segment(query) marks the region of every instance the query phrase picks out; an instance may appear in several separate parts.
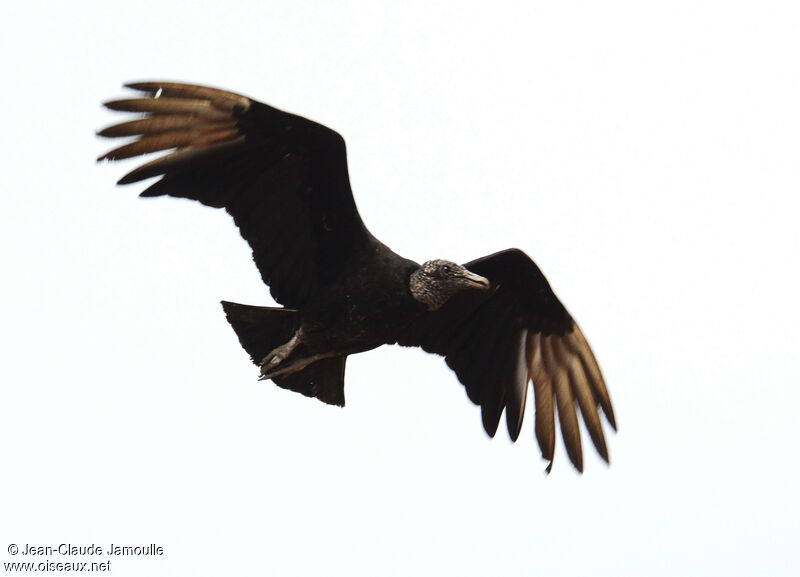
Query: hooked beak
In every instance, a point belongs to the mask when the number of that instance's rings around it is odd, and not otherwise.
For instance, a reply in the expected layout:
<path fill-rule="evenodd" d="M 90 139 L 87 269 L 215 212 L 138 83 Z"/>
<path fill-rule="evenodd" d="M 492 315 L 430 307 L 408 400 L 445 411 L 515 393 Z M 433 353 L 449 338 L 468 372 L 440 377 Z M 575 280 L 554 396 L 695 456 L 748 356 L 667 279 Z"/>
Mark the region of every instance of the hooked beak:
<path fill-rule="evenodd" d="M 469 271 L 466 271 L 463 276 L 469 283 L 470 287 L 479 289 L 484 290 L 488 290 L 491 285 L 490 281 L 486 278 L 482 276 L 476 274 Z"/>

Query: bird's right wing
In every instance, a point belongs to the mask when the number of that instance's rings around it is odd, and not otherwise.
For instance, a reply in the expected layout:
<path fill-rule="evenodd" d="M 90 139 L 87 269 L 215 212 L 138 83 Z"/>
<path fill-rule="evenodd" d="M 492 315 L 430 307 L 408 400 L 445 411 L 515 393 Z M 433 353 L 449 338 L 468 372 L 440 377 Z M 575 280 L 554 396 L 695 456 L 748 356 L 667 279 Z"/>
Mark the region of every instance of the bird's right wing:
<path fill-rule="evenodd" d="M 454 296 L 442 307 L 409 326 L 398 343 L 407 346 L 419 346 L 429 352 L 442 355 L 465 387 L 468 397 L 481 407 L 484 428 L 491 437 L 495 434 L 504 409 L 510 437 L 516 441 L 521 429 L 529 381 L 533 383 L 535 410 L 535 432 L 544 458 L 552 462 L 554 456 L 556 408 L 561 431 L 570 460 L 579 471 L 583 466 L 578 409 L 599 454 L 608 462 L 608 453 L 602 428 L 599 408 L 614 429 L 616 424 L 610 398 L 597 362 L 580 329 L 552 291 L 543 274 L 529 257 L 516 248 L 480 258 L 464 265 L 469 271 L 486 277 L 491 283 L 490 291 L 465 291 Z"/>
<path fill-rule="evenodd" d="M 108 127 L 98 134 L 105 137 L 138 137 L 97 159 L 119 160 L 163 150 L 172 151 L 131 171 L 118 182 L 125 185 L 152 177 L 162 177 L 140 194 L 145 197 L 165 195 L 193 199 L 209 206 L 227 209 L 253 252 L 253 258 L 274 299 L 285 306 L 300 307 L 315 292 L 337 279 L 349 260 L 370 242 L 371 237 L 358 214 L 350 187 L 344 141 L 338 133 L 322 125 L 231 92 L 196 85 L 167 82 L 143 82 L 126 85 L 145 96 L 104 103 L 108 109 L 143 114 L 138 118 Z"/>

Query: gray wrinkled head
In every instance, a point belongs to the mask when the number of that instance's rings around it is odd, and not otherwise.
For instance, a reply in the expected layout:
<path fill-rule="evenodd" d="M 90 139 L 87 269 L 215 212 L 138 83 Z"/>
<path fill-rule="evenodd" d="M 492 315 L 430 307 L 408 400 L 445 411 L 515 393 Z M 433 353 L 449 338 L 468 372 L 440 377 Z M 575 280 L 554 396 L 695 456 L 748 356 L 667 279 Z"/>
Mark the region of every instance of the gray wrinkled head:
<path fill-rule="evenodd" d="M 490 286 L 489 280 L 468 270 L 459 264 L 445 260 L 438 259 L 426 262 L 410 276 L 410 290 L 414 298 L 425 305 L 429 311 L 436 310 L 445 304 L 450 297 L 459 292 L 469 289 L 489 290 Z"/>

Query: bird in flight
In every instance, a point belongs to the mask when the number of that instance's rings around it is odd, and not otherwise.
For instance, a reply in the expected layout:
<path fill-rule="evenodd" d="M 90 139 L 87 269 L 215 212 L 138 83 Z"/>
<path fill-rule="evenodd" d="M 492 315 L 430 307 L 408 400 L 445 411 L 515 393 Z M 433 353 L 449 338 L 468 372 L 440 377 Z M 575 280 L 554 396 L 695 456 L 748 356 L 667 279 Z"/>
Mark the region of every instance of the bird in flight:
<path fill-rule="evenodd" d="M 104 103 L 110 110 L 137 113 L 138 117 L 98 131 L 101 137 L 136 137 L 97 160 L 120 160 L 160 151 L 170 151 L 132 170 L 117 182 L 124 185 L 160 176 L 139 195 L 146 197 L 167 196 L 187 198 L 227 211 L 252 249 L 254 261 L 279 308 L 222 302 L 223 309 L 240 342 L 260 371 L 261 379 L 272 379 L 278 386 L 343 407 L 346 357 L 388 344 L 417 347 L 444 357 L 473 403 L 480 405 L 484 431 L 494 437 L 504 411 L 509 437 L 516 442 L 521 430 L 529 385 L 532 381 L 536 439 L 551 471 L 556 437 L 556 412 L 568 456 L 578 471 L 584 469 L 578 411 L 598 453 L 608 463 L 601 413 L 616 431 L 614 412 L 599 366 L 583 333 L 551 289 L 537 265 L 522 251 L 511 248 L 461 265 L 440 258 L 420 264 L 396 254 L 372 235 L 359 216 L 350 186 L 344 140 L 337 132 L 317 123 L 235 93 L 204 86 L 171 82 L 140 82 L 127 84 L 138 96 Z"/>

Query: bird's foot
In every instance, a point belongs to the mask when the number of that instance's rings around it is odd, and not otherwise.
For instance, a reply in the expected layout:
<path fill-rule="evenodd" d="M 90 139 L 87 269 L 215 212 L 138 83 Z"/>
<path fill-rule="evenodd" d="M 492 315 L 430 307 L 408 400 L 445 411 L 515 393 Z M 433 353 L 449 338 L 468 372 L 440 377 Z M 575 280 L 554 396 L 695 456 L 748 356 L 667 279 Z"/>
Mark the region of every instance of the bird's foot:
<path fill-rule="evenodd" d="M 294 350 L 300 342 L 300 331 L 298 330 L 287 343 L 277 347 L 264 357 L 259 364 L 261 368 L 261 380 L 269 378 L 267 375 L 288 357 Z"/>
<path fill-rule="evenodd" d="M 336 356 L 335 353 L 323 353 L 304 358 L 294 359 L 284 366 L 280 366 L 272 368 L 263 366 L 259 380 L 265 380 L 287 375 L 303 369 L 309 365 L 320 360 Z"/>

